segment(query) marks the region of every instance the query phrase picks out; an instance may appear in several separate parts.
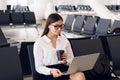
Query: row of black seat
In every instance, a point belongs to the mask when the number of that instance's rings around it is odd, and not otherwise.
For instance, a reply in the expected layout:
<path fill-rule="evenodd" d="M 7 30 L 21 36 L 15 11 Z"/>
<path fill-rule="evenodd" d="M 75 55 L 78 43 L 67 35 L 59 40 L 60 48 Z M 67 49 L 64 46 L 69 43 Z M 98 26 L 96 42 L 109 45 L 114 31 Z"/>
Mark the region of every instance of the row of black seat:
<path fill-rule="evenodd" d="M 110 34 L 112 35 L 102 36 L 98 37 L 100 38 L 88 39 L 90 38 L 85 39 L 87 38 L 79 39 L 81 38 L 75 39 L 69 39 L 73 50 L 74 55 L 76 56 L 85 55 L 98 52 L 101 53 L 101 57 L 99 57 L 98 62 L 98 64 L 97 62 L 93 70 L 94 71 L 95 71 L 97 75 L 97 72 L 99 72 L 98 68 L 101 70 L 99 71 L 103 72 L 103 75 L 102 76 L 98 73 L 101 77 L 98 78 L 101 80 L 105 80 L 107 79 L 103 79 L 106 77 L 105 74 L 108 76 L 107 74 L 111 73 L 111 71 L 115 73 L 114 74 L 118 76 L 119 74 L 120 76 L 120 63 L 119 65 L 120 59 L 120 53 L 119 55 L 120 51 L 119 47 L 120 43 L 119 45 L 120 41 L 120 34 L 116 35 Z M 99 64 L 103 64 L 102 67 L 103 67 L 107 69 L 102 69 L 102 68 L 100 69 L 100 67 L 101 65 Z M 109 65 L 111 60 L 112 64 L 111 66 Z M 96 75 L 95 74 L 91 72 L 91 76 L 92 74 Z M 96 80 L 98 77 L 95 79 L 92 80 Z M 112 80 L 113 79 L 109 79 L 107 80 Z M 110 69 L 111 67 L 112 65 L 112 69 Z M 107 60 L 109 59 L 110 61 Z M 99 62 L 100 59 L 100 63 Z M 103 77 L 104 75 L 104 78 Z"/>
<path fill-rule="evenodd" d="M 88 5 L 57 5 L 56 7 L 55 5 L 55 9 L 57 12 L 66 11 L 81 11 L 79 10 L 88 11 L 92 11 L 92 8 Z M 109 10 L 114 11 L 119 11 L 120 9 L 120 5 L 105 5 Z"/>
<path fill-rule="evenodd" d="M 58 12 L 65 11 L 79 11 L 80 10 L 91 11 L 93 9 L 88 5 L 57 5 L 59 6 L 55 6 L 55 10 Z"/>
<path fill-rule="evenodd" d="M 107 8 L 112 11 L 119 11 L 120 9 L 120 5 L 106 5 Z"/>
<path fill-rule="evenodd" d="M 6 25 L 9 26 L 10 25 L 11 26 L 20 25 L 24 25 L 24 24 L 28 25 L 32 24 L 36 24 L 36 21 L 34 12 L 22 12 L 24 13 L 19 12 L 9 11 L 8 10 L 4 12 L 0 12 L 0 26 Z"/>
<path fill-rule="evenodd" d="M 97 16 L 87 16 L 83 15 L 85 16 L 80 15 L 76 15 L 72 14 L 73 15 L 67 15 L 67 17 L 64 23 L 64 30 L 66 30 L 70 32 L 74 32 L 79 34 L 94 35 L 106 35 L 114 32 L 114 29 L 120 27 L 120 25 L 119 27 L 120 21 L 119 20 L 115 20 L 112 26 L 111 23 L 111 19 L 107 19 L 101 18 Z"/>
<path fill-rule="evenodd" d="M 88 71 L 86 71 L 84 72 L 86 76 L 87 80 L 119 80 L 118 77 L 119 73 L 116 71 L 119 71 L 120 67 L 118 60 L 120 61 L 119 59 L 120 55 L 116 53 L 120 52 L 119 47 L 117 45 L 120 45 L 116 43 L 119 43 L 120 39 L 120 35 L 109 35 L 107 36 L 102 36 L 98 38 L 85 37 L 83 38 L 70 38 L 68 39 L 70 42 L 73 50 L 74 56 L 78 56 L 87 55 L 98 52 L 100 53 L 100 55 L 93 69 Z M 25 43 L 24 48 L 25 46 L 27 51 L 28 50 L 27 54 L 29 55 L 27 56 L 30 61 L 31 70 L 32 72 L 33 80 L 37 80 L 42 79 L 44 78 L 39 74 L 36 72 L 35 67 L 33 53 L 33 46 L 34 42 L 23 42 L 24 45 Z M 115 73 L 116 77 L 111 76 L 114 74 L 110 71 L 112 70 Z M 113 69 L 109 68 L 111 67 L 110 62 L 111 60 L 113 64 L 112 67 Z M 23 53 L 20 55 L 24 55 L 27 53 Z M 117 47 L 118 48 L 112 48 L 110 47 Z M 108 50 L 105 48 L 106 46 L 108 49 Z M 117 50 L 117 52 L 115 52 L 113 51 Z M 116 46 L 114 44 L 114 43 L 117 44 Z M 109 48 L 110 50 L 108 53 Z M 115 53 L 115 56 L 113 56 L 114 54 Z"/>
<path fill-rule="evenodd" d="M 86 55 L 98 52 L 100 53 L 100 55 L 94 67 L 95 68 L 89 71 L 86 71 L 84 72 L 86 76 L 87 80 L 120 80 L 120 79 L 117 78 L 117 75 L 116 77 L 112 77 L 111 72 L 110 66 L 110 62 L 111 60 L 113 64 L 112 67 L 114 72 L 119 75 L 120 74 L 116 71 L 119 71 L 120 67 L 119 62 L 120 61 L 119 58 L 120 57 L 119 52 L 120 52 L 119 47 L 120 35 L 108 35 L 106 36 L 102 36 L 98 38 L 84 37 L 86 38 L 69 38 L 68 40 L 70 41 L 72 49 L 73 49 L 74 56 L 77 56 Z M 0 79 L 3 80 L 9 80 L 7 79 L 15 80 L 23 80 L 23 78 L 22 73 L 23 75 L 25 71 L 28 72 L 32 71 L 33 79 L 33 80 L 37 80 L 44 79 L 36 72 L 35 67 L 33 53 L 33 46 L 34 42 L 22 42 L 21 45 L 21 51 L 18 56 L 17 48 L 15 47 L 10 47 L 2 48 L 0 47 L 0 65 L 1 63 L 0 70 Z M 25 66 L 27 70 L 23 69 Z M 21 66 L 22 64 L 22 68 L 21 70 Z M 29 73 L 30 75 L 32 74 L 30 73 Z M 20 56 L 20 60 L 19 58 Z M 7 73 L 9 74 L 6 74 Z M 12 74 L 14 75 L 11 75 Z M 17 79 L 16 78 L 17 76 Z"/>

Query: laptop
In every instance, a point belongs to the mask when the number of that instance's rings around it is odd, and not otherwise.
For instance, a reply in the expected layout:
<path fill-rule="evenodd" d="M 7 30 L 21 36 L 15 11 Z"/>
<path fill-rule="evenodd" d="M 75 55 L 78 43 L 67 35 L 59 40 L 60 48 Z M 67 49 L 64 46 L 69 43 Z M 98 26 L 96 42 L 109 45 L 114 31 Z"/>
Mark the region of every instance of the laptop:
<path fill-rule="evenodd" d="M 93 69 L 94 66 L 100 54 L 101 53 L 94 53 L 92 54 L 86 55 L 74 57 L 70 65 L 69 66 L 68 71 L 63 74 L 70 74 L 80 71 L 85 71 Z"/>

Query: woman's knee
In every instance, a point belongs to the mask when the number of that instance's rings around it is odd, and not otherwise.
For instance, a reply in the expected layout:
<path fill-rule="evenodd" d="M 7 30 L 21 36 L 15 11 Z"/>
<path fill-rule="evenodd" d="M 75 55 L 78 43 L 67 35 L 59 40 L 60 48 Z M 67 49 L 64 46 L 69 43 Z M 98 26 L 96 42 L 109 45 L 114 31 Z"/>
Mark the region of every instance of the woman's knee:
<path fill-rule="evenodd" d="M 83 72 L 79 72 L 75 73 L 70 75 L 70 80 L 86 80 Z"/>

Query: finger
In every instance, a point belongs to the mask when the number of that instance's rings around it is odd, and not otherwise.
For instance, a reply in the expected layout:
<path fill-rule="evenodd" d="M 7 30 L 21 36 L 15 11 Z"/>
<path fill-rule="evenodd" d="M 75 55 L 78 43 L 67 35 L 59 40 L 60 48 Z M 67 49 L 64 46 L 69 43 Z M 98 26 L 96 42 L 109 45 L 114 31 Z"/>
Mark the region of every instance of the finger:
<path fill-rule="evenodd" d="M 59 74 L 61 74 L 63 73 L 59 70 L 57 70 L 58 75 Z"/>
<path fill-rule="evenodd" d="M 63 53 L 62 56 L 66 56 L 66 53 Z"/>
<path fill-rule="evenodd" d="M 66 57 L 62 57 L 62 59 L 66 59 Z"/>

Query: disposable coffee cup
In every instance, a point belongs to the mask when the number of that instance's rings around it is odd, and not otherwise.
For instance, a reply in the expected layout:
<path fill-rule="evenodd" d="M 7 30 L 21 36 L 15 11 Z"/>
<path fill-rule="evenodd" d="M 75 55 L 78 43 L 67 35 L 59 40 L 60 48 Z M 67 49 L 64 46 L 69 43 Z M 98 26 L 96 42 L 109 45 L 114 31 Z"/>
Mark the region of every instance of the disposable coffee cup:
<path fill-rule="evenodd" d="M 57 52 L 58 62 L 61 63 L 62 61 L 62 56 L 64 52 L 64 50 L 57 50 Z"/>

